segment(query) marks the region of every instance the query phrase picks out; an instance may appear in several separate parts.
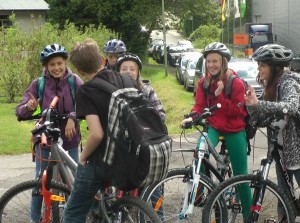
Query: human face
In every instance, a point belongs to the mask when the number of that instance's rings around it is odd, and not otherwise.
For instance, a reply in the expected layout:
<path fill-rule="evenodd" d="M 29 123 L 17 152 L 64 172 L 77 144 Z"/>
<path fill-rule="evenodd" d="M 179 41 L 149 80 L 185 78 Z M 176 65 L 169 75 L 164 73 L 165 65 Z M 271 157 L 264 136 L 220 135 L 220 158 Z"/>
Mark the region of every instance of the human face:
<path fill-rule="evenodd" d="M 267 64 L 262 62 L 258 62 L 258 68 L 257 68 L 259 72 L 259 76 L 260 80 L 262 80 L 266 81 L 270 80 L 271 76 L 271 67 Z"/>
<path fill-rule="evenodd" d="M 113 54 L 110 53 L 108 54 L 107 55 L 108 64 L 112 66 L 115 65 L 116 62 L 118 57 L 118 54 L 111 53 Z"/>
<path fill-rule="evenodd" d="M 222 58 L 220 54 L 216 53 L 209 53 L 206 58 L 206 64 L 208 72 L 213 76 L 218 75 L 220 73 L 222 66 Z"/>
<path fill-rule="evenodd" d="M 66 70 L 66 61 L 63 57 L 57 56 L 56 57 L 50 58 L 47 62 L 45 66 L 46 68 L 50 74 L 52 76 L 57 79 L 61 79 L 64 75 Z"/>
<path fill-rule="evenodd" d="M 120 73 L 129 73 L 135 81 L 136 80 L 137 80 L 139 73 L 139 69 L 137 63 L 133 61 L 125 61 L 121 64 L 120 69 Z"/>

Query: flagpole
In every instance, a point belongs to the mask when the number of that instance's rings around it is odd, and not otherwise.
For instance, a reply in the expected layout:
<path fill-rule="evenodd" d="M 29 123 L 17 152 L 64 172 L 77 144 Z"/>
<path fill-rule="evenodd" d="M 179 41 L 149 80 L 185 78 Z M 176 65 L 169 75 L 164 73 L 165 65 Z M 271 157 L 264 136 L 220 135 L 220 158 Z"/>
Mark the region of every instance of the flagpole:
<path fill-rule="evenodd" d="M 235 9 L 235 2 L 233 2 L 233 10 L 234 8 L 233 13 L 233 26 L 232 30 L 233 34 L 232 32 L 232 37 L 234 37 L 235 31 L 235 16 L 236 16 L 234 11 Z M 232 56 L 234 56 L 234 50 L 235 50 L 233 38 L 232 39 Z M 232 0 L 234 1 L 236 0 Z"/>
<path fill-rule="evenodd" d="M 229 25 L 230 11 L 230 7 L 229 6 L 230 0 L 228 0 L 227 3 L 227 8 L 226 12 L 228 16 L 227 19 L 227 45 L 229 45 Z M 228 9 L 228 13 L 227 11 Z"/>

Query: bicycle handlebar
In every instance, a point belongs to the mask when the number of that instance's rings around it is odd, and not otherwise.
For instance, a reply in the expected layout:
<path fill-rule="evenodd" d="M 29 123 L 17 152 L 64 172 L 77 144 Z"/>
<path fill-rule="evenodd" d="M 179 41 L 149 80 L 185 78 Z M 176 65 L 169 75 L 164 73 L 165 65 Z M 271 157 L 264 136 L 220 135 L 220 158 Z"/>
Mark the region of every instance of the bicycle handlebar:
<path fill-rule="evenodd" d="M 190 128 L 194 125 L 200 125 L 202 124 L 198 121 L 204 119 L 213 115 L 212 112 L 222 107 L 220 103 L 217 103 L 217 104 L 209 108 L 205 108 L 202 114 L 199 115 L 197 112 L 192 112 L 185 115 L 184 114 L 184 118 L 187 118 L 192 117 L 193 119 L 193 121 L 184 123 L 181 127 L 184 128 Z"/>

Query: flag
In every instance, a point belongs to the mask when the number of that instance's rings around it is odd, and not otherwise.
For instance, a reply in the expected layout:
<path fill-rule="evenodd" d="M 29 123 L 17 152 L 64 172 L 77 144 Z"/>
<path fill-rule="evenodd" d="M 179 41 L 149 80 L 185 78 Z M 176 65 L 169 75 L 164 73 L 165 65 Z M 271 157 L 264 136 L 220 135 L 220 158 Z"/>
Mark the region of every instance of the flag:
<path fill-rule="evenodd" d="M 222 6 L 221 4 L 222 10 L 222 22 L 226 21 L 225 20 L 225 8 L 226 0 L 222 0 Z"/>
<path fill-rule="evenodd" d="M 233 13 L 234 11 L 234 16 L 235 18 L 239 18 L 240 16 L 239 7 L 238 0 L 234 0 L 234 8 Z"/>
<path fill-rule="evenodd" d="M 241 18 L 242 17 L 246 16 L 245 15 L 246 7 L 246 0 L 241 0 L 240 9 Z"/>

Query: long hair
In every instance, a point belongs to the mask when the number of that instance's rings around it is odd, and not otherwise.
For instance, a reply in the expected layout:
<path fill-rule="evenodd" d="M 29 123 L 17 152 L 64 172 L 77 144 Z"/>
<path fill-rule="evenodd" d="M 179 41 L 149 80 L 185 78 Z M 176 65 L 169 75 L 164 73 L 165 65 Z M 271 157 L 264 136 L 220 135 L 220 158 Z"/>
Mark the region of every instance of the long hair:
<path fill-rule="evenodd" d="M 273 90 L 276 89 L 277 89 L 278 81 L 281 76 L 284 72 L 284 67 L 276 65 L 272 65 L 268 64 L 269 67 L 270 65 L 270 70 L 271 76 L 270 80 L 266 81 L 265 81 L 261 79 L 259 73 L 257 77 L 257 81 L 264 89 L 264 100 L 269 101 L 276 101 L 277 94 L 277 90 Z"/>

